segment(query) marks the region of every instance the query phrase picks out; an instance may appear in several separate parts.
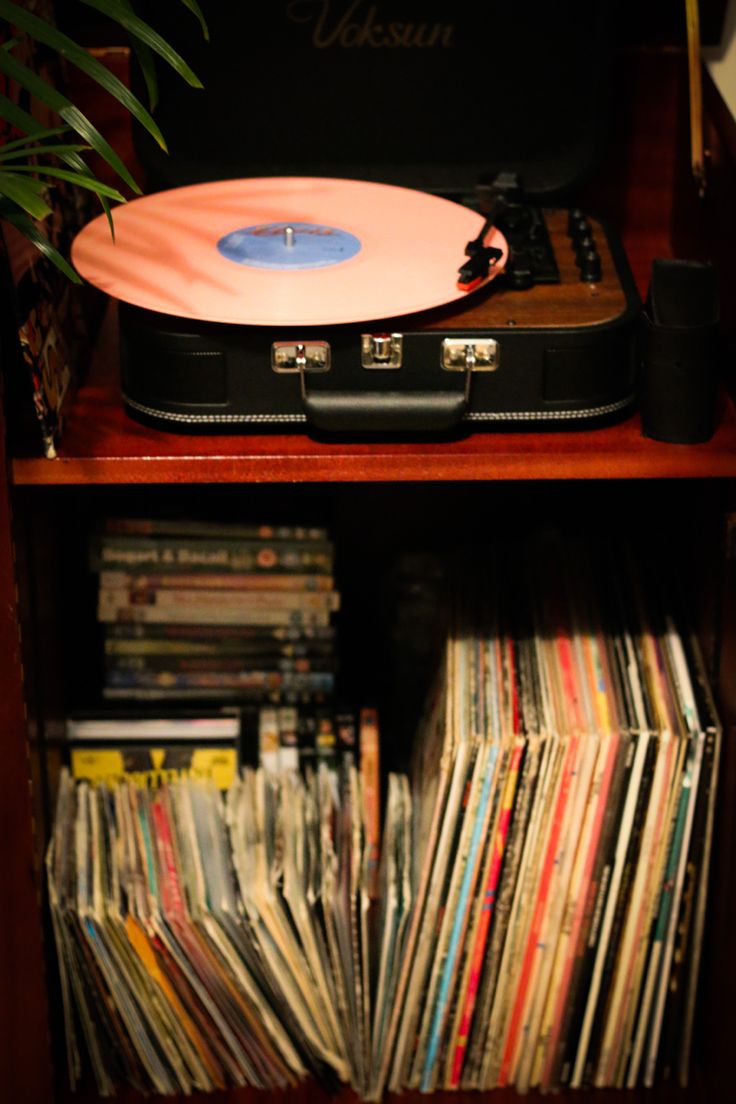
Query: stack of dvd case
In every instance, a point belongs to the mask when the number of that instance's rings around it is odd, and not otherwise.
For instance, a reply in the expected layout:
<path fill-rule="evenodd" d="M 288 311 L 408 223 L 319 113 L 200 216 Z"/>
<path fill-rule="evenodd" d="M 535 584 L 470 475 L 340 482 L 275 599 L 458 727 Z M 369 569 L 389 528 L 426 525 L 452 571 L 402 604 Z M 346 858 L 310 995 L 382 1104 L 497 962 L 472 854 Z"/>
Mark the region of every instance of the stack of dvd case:
<path fill-rule="evenodd" d="M 333 548 L 324 529 L 293 526 L 269 526 L 187 521 L 110 518 L 93 542 L 92 567 L 99 575 L 98 618 L 104 629 L 105 664 L 104 697 L 110 700 L 157 701 L 269 701 L 291 703 L 326 700 L 334 690 L 335 667 L 333 614 L 340 605 L 333 578 Z"/>
<path fill-rule="evenodd" d="M 361 715 L 359 749 L 325 730 L 312 759 L 300 757 L 279 736 L 286 721 L 268 706 L 261 712 L 261 766 L 244 769 L 225 793 L 190 777 L 154 789 L 123 781 L 110 786 L 62 781 L 47 866 L 64 1001 L 70 1070 L 75 1083 L 85 1049 L 101 1092 L 120 1079 L 157 1092 L 246 1084 L 283 1087 L 311 1073 L 327 1085 L 347 1080 L 362 1097 L 376 1101 L 388 1090 L 594 1087 L 650 1085 L 660 1078 L 687 1082 L 704 921 L 721 734 L 695 641 L 683 626 L 676 599 L 659 576 L 635 565 L 628 553 L 546 537 L 493 556 L 485 550 L 482 570 L 462 563 L 444 656 L 419 727 L 410 777 L 387 776 L 383 848 L 378 837 L 377 726 L 372 710 Z"/>

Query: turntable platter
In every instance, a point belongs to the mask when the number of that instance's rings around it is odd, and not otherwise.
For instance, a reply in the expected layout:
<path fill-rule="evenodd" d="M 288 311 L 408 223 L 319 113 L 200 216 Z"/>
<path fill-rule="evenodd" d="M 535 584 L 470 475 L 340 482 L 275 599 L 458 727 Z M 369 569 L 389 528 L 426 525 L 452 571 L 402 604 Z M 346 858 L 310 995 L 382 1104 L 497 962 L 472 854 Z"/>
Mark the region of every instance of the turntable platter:
<path fill-rule="evenodd" d="M 455 283 L 467 243 L 478 236 L 483 226 L 482 216 L 452 201 L 406 188 L 368 182 L 320 178 L 281 177 L 221 181 L 175 189 L 137 199 L 115 210 L 115 241 L 102 215 L 83 228 L 73 244 L 72 259 L 81 276 L 116 299 L 153 311 L 197 320 L 256 325 L 302 326 L 353 323 L 410 314 L 468 297 Z M 501 259 L 490 269 L 489 280 L 504 268 L 508 247 L 500 232 L 492 228 L 484 242 L 501 250 Z"/>

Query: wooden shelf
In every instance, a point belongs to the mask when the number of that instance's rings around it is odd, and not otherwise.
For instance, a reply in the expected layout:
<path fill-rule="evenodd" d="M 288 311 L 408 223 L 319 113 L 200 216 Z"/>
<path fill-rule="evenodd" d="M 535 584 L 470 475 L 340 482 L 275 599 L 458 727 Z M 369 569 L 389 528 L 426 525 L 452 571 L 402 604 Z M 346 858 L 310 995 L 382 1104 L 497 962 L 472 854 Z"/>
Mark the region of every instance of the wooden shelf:
<path fill-rule="evenodd" d="M 452 441 L 428 441 L 337 443 L 314 440 L 305 435 L 176 435 L 142 426 L 126 415 L 118 393 L 117 344 L 113 311 L 103 325 L 88 379 L 71 405 L 58 458 L 17 457 L 11 466 L 14 485 L 90 485 L 158 483 L 337 482 L 686 478 L 736 477 L 736 411 L 730 398 L 721 399 L 717 432 L 709 443 L 695 446 L 674 446 L 643 438 L 637 414 L 613 426 L 586 431 L 518 432 L 483 432 Z"/>
<path fill-rule="evenodd" d="M 186 1100 L 191 1104 L 265 1104 L 265 1100 L 276 1100 L 286 1104 L 360 1104 L 360 1097 L 348 1087 L 341 1086 L 335 1094 L 331 1094 L 309 1079 L 297 1087 L 281 1092 L 268 1094 L 263 1090 L 248 1088 L 239 1089 L 233 1088 L 215 1093 L 196 1092 L 188 1097 L 179 1096 L 166 1098 L 172 1104 Z M 650 1089 L 641 1087 L 633 1090 L 607 1089 L 570 1090 L 564 1088 L 554 1096 L 557 1103 L 570 1102 L 577 1104 L 707 1104 L 709 1096 L 701 1077 L 686 1089 L 669 1082 Z M 507 1087 L 481 1092 L 468 1090 L 459 1092 L 435 1091 L 430 1095 L 431 1104 L 518 1104 L 524 1099 L 514 1088 Z M 417 1091 L 405 1091 L 400 1094 L 385 1093 L 386 1104 L 426 1104 L 428 1094 Z M 149 1104 L 152 1098 L 122 1086 L 117 1090 L 115 1099 L 120 1104 Z M 64 1104 L 99 1104 L 101 1098 L 92 1091 L 73 1093 L 65 1089 L 63 1097 Z M 533 1095 L 525 1098 L 538 1102 L 542 1097 L 537 1090 Z"/>

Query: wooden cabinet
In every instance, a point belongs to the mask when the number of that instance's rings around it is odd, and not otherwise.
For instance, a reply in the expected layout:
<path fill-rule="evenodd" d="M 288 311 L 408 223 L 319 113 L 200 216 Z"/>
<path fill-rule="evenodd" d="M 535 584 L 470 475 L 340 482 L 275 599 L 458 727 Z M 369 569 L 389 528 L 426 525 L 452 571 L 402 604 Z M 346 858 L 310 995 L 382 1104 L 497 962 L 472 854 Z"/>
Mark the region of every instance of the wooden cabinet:
<path fill-rule="evenodd" d="M 732 855 L 736 842 L 736 758 L 730 745 L 736 710 L 736 567 L 726 536 L 726 521 L 736 498 L 736 411 L 726 389 L 720 396 L 716 435 L 704 445 L 679 447 L 642 438 L 638 416 L 591 432 L 477 434 L 446 442 L 322 443 L 301 435 L 204 437 L 167 435 L 132 423 L 123 412 L 116 391 L 115 313 L 109 311 L 89 375 L 70 412 L 58 460 L 51 461 L 20 451 L 0 456 L 0 528 L 0 878 L 0 1095 L 9 1100 L 41 1104 L 63 1094 L 63 1053 L 40 870 L 63 711 L 85 695 L 86 630 L 84 585 L 72 566 L 91 519 L 109 510 L 148 513 L 174 498 L 181 512 L 220 509 L 234 516 L 324 517 L 346 549 L 342 568 L 355 595 L 368 588 L 359 609 L 370 611 L 370 565 L 397 547 L 420 547 L 429 532 L 443 530 L 446 545 L 479 531 L 499 533 L 524 518 L 574 516 L 636 532 L 642 542 L 659 544 L 663 558 L 678 557 L 700 609 L 700 628 L 724 720 L 724 755 L 694 1082 L 703 1099 L 722 1099 L 732 1081 L 730 1048 L 736 1025 L 736 955 L 732 930 L 736 901 Z M 645 289 L 651 258 L 676 252 L 720 250 L 726 258 L 723 281 L 728 289 L 735 238 L 710 233 L 727 214 L 733 167 L 718 144 L 712 195 L 700 210 L 692 193 L 682 138 L 684 56 L 641 54 L 628 58 L 630 102 L 608 168 L 590 188 L 590 202 L 607 209 L 622 231 L 641 290 Z M 675 1089 L 656 1094 L 658 1099 L 691 1099 Z M 724 318 L 732 328 L 736 312 Z"/>

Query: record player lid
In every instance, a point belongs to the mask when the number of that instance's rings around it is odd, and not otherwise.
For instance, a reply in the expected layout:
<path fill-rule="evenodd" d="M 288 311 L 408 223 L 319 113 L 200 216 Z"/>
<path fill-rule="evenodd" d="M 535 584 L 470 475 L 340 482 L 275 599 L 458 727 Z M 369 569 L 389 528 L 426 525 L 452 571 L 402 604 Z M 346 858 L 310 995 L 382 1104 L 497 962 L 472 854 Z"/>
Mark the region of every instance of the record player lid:
<path fill-rule="evenodd" d="M 137 128 L 136 145 L 154 187 L 167 187 L 219 178 L 270 175 L 336 176 L 398 184 L 449 194 L 468 193 L 480 178 L 505 170 L 519 172 L 528 195 L 551 194 L 574 184 L 596 159 L 605 127 L 612 47 L 610 0 L 564 0 L 532 6 L 497 2 L 481 6 L 462 0 L 275 0 L 267 4 L 216 4 L 206 7 L 211 41 L 204 43 L 196 20 L 178 6 L 146 3 L 137 6 L 187 59 L 204 83 L 204 91 L 188 89 L 166 66 L 159 66 L 160 100 L 155 114 L 170 147 L 169 157 Z"/>

